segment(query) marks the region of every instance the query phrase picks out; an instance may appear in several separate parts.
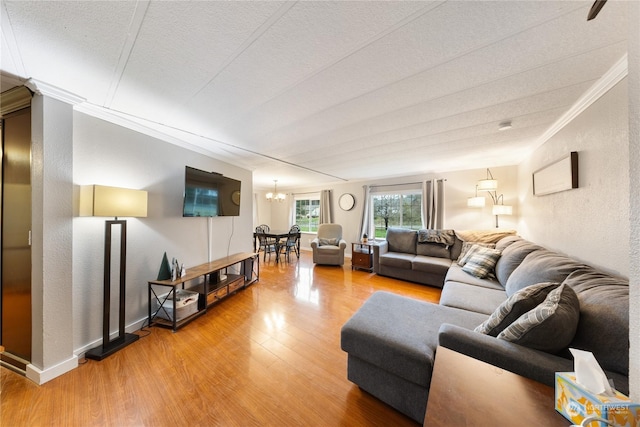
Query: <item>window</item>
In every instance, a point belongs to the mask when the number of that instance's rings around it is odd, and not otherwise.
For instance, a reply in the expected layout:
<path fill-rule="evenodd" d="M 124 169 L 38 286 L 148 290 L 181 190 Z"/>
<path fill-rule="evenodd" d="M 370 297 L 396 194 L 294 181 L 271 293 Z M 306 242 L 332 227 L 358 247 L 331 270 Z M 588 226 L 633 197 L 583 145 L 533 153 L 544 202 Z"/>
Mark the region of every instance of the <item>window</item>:
<path fill-rule="evenodd" d="M 319 219 L 320 205 L 320 197 L 318 193 L 310 196 L 296 196 L 295 204 L 296 214 L 296 224 L 299 225 L 302 232 L 317 232 Z"/>
<path fill-rule="evenodd" d="M 405 190 L 392 192 L 376 192 L 371 194 L 370 206 L 373 208 L 370 211 L 372 216 L 371 221 L 375 230 L 375 238 L 385 238 L 388 227 L 397 227 L 417 230 L 422 228 L 421 208 L 422 200 L 422 193 L 420 189 L 410 189 Z"/>

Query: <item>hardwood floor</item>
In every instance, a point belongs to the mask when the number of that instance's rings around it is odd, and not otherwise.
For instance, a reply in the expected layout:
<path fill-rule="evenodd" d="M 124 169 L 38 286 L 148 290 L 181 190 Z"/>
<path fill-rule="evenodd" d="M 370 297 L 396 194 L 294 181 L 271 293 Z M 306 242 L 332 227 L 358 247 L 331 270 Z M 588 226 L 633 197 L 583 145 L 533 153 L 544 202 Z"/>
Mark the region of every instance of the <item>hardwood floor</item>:
<path fill-rule="evenodd" d="M 404 282 L 361 271 L 351 271 L 349 259 L 343 267 L 313 266 L 310 253 L 303 252 L 302 257 L 289 263 L 261 262 L 260 281 L 215 306 L 206 314 L 175 333 L 156 327 L 137 331 L 143 338 L 101 362 L 89 361 L 70 372 L 40 386 L 5 368 L 1 368 L 0 419 L 3 426 L 361 426 L 417 426 L 414 422 L 358 388 L 346 379 L 346 355 L 340 348 L 340 328 L 374 291 L 385 290 L 437 303 L 440 295 L 439 289 Z"/>

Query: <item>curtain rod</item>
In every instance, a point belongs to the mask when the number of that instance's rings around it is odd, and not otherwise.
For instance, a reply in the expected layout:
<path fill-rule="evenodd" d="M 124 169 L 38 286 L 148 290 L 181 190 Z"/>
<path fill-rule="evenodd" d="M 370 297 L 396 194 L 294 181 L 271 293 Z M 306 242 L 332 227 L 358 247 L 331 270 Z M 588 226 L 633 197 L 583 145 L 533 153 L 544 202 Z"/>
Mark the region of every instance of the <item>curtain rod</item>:
<path fill-rule="evenodd" d="M 423 184 L 422 180 L 417 182 L 408 182 L 404 183 L 388 184 L 373 184 L 369 186 L 370 188 L 375 187 L 380 187 L 399 186 L 410 185 L 414 184 L 418 184 L 422 185 Z M 447 179 L 436 179 L 436 181 L 447 181 Z"/>

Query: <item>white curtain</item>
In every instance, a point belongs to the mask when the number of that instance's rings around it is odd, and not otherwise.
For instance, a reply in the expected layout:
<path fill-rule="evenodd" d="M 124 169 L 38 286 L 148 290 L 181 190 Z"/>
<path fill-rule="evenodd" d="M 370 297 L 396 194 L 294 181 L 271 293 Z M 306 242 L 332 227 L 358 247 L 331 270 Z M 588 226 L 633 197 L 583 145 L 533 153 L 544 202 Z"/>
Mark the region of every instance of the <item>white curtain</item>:
<path fill-rule="evenodd" d="M 289 225 L 289 229 L 292 225 L 296 224 L 296 203 L 295 196 L 293 193 L 288 195 L 288 211 Z"/>
<path fill-rule="evenodd" d="M 370 204 L 370 187 L 367 185 L 363 185 L 363 204 L 362 215 L 360 223 L 360 233 L 355 242 L 359 241 L 361 237 L 365 234 L 367 234 L 369 238 L 373 239 L 376 236 L 371 233 L 370 212 L 371 207 Z"/>
<path fill-rule="evenodd" d="M 328 223 L 332 223 L 332 217 L 331 213 L 332 209 L 331 202 L 331 190 L 322 190 L 320 196 L 320 205 L 319 220 L 319 224 Z"/>
<path fill-rule="evenodd" d="M 422 220 L 423 228 L 432 229 L 442 229 L 444 226 L 444 211 L 445 189 L 445 184 L 446 180 L 442 179 L 427 180 L 423 182 L 422 201 Z"/>

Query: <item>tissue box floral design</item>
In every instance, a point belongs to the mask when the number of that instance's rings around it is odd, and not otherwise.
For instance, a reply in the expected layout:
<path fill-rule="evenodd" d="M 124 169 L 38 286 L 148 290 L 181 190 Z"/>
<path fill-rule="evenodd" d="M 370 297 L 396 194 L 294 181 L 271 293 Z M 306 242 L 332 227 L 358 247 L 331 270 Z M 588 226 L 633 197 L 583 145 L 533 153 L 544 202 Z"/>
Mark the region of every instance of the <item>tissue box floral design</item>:
<path fill-rule="evenodd" d="M 555 409 L 574 424 L 580 424 L 584 418 L 594 415 L 607 420 L 619 427 L 640 427 L 640 405 L 630 401 L 628 397 L 614 390 L 614 395 L 593 394 L 577 383 L 575 373 L 571 372 L 557 372 L 555 376 Z M 607 427 L 605 423 L 600 422 L 600 427 Z"/>

